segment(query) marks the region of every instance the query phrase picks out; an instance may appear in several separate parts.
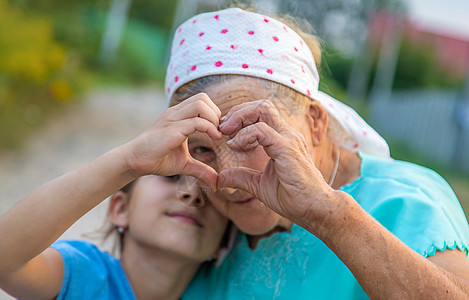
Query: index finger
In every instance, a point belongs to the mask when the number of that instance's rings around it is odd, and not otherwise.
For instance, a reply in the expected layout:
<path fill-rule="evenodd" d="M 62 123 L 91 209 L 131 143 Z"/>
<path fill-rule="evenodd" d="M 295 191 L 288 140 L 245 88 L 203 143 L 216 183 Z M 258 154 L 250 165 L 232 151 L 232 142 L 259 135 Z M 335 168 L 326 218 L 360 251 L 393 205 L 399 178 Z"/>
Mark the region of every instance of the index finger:
<path fill-rule="evenodd" d="M 183 101 L 184 102 L 192 102 L 196 101 L 201 100 L 204 102 L 214 111 L 218 118 L 222 117 L 221 116 L 221 112 L 220 110 L 206 93 L 199 93 Z"/>
<path fill-rule="evenodd" d="M 233 107 L 231 111 L 226 116 L 223 123 L 219 125 L 219 130 L 225 135 L 231 135 L 246 127 L 259 122 L 263 122 L 267 124 L 279 133 L 285 131 L 289 127 L 275 106 L 268 100 L 259 100 L 256 101 L 245 103 Z"/>

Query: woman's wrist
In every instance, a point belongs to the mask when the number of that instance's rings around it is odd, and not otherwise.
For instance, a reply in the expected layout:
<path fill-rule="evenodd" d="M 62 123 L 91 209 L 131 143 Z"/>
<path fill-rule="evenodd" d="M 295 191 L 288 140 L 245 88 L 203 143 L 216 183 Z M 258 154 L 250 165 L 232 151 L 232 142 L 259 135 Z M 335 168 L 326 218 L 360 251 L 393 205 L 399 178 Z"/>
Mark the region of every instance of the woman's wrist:
<path fill-rule="evenodd" d="M 305 228 L 327 244 L 333 242 L 332 239 L 340 238 L 341 235 L 346 234 L 346 229 L 351 227 L 353 225 L 348 223 L 352 220 L 349 215 L 356 213 L 358 204 L 356 202 L 351 196 L 344 192 L 332 189 L 324 194 L 320 205 L 312 205 L 311 210 L 305 214 L 306 218 L 298 224 Z M 302 222 L 305 226 L 301 225 Z"/>

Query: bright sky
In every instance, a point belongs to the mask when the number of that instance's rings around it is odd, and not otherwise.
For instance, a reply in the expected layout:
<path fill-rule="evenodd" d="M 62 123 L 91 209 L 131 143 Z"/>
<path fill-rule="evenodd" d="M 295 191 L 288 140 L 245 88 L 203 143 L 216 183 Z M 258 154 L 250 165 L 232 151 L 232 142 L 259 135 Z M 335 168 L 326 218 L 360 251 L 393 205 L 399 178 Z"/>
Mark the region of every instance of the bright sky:
<path fill-rule="evenodd" d="M 451 33 L 456 36 L 469 41 L 469 0 L 403 0 L 408 3 L 409 11 L 409 15 L 410 19 L 415 21 L 423 27 L 439 33 Z"/>

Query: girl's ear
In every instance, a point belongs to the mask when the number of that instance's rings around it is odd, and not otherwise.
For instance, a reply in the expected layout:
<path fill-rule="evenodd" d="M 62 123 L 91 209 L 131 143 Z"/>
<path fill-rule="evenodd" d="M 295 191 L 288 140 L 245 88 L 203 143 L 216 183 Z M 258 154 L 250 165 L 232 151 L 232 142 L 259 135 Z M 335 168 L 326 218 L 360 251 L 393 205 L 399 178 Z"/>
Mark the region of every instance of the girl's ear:
<path fill-rule="evenodd" d="M 116 226 L 124 228 L 124 229 L 128 227 L 128 214 L 129 208 L 130 198 L 128 194 L 122 191 L 119 191 L 114 194 L 111 197 L 110 209 L 109 213 L 112 223 Z"/>
<path fill-rule="evenodd" d="M 311 137 L 313 146 L 317 147 L 325 137 L 327 133 L 328 119 L 328 115 L 324 107 L 317 101 L 312 101 L 309 105 L 309 111 L 307 116 L 310 129 Z"/>

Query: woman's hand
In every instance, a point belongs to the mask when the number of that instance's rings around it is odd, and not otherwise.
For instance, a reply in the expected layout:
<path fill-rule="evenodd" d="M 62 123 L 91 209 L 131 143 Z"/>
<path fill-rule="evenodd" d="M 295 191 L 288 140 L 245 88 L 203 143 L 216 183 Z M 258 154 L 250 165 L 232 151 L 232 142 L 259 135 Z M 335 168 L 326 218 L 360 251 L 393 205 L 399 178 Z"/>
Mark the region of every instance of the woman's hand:
<path fill-rule="evenodd" d="M 147 174 L 168 175 L 181 174 L 190 175 L 200 179 L 214 188 L 216 185 L 218 175 L 212 168 L 192 158 L 189 153 L 187 145 L 187 136 L 197 131 L 206 133 L 213 139 L 220 139 L 222 136 L 218 129 L 221 112 L 205 93 L 201 93 L 189 98 L 181 103 L 166 110 L 154 124 L 135 139 L 124 145 L 124 154 L 129 168 L 140 176 Z"/>
<path fill-rule="evenodd" d="M 334 191 L 324 180 L 322 175 L 316 167 L 311 157 L 303 135 L 296 131 L 286 123 L 279 112 L 269 100 L 259 100 L 235 106 L 225 117 L 220 129 L 224 135 L 235 136 L 228 143 L 231 148 L 241 150 L 251 149 L 257 144 L 262 146 L 267 154 L 271 158 L 263 171 L 259 171 L 246 168 L 237 168 L 222 170 L 219 175 L 218 188 L 227 187 L 238 188 L 247 191 L 279 214 L 299 224 L 320 218 L 321 212 L 325 211 L 328 199 Z"/>

